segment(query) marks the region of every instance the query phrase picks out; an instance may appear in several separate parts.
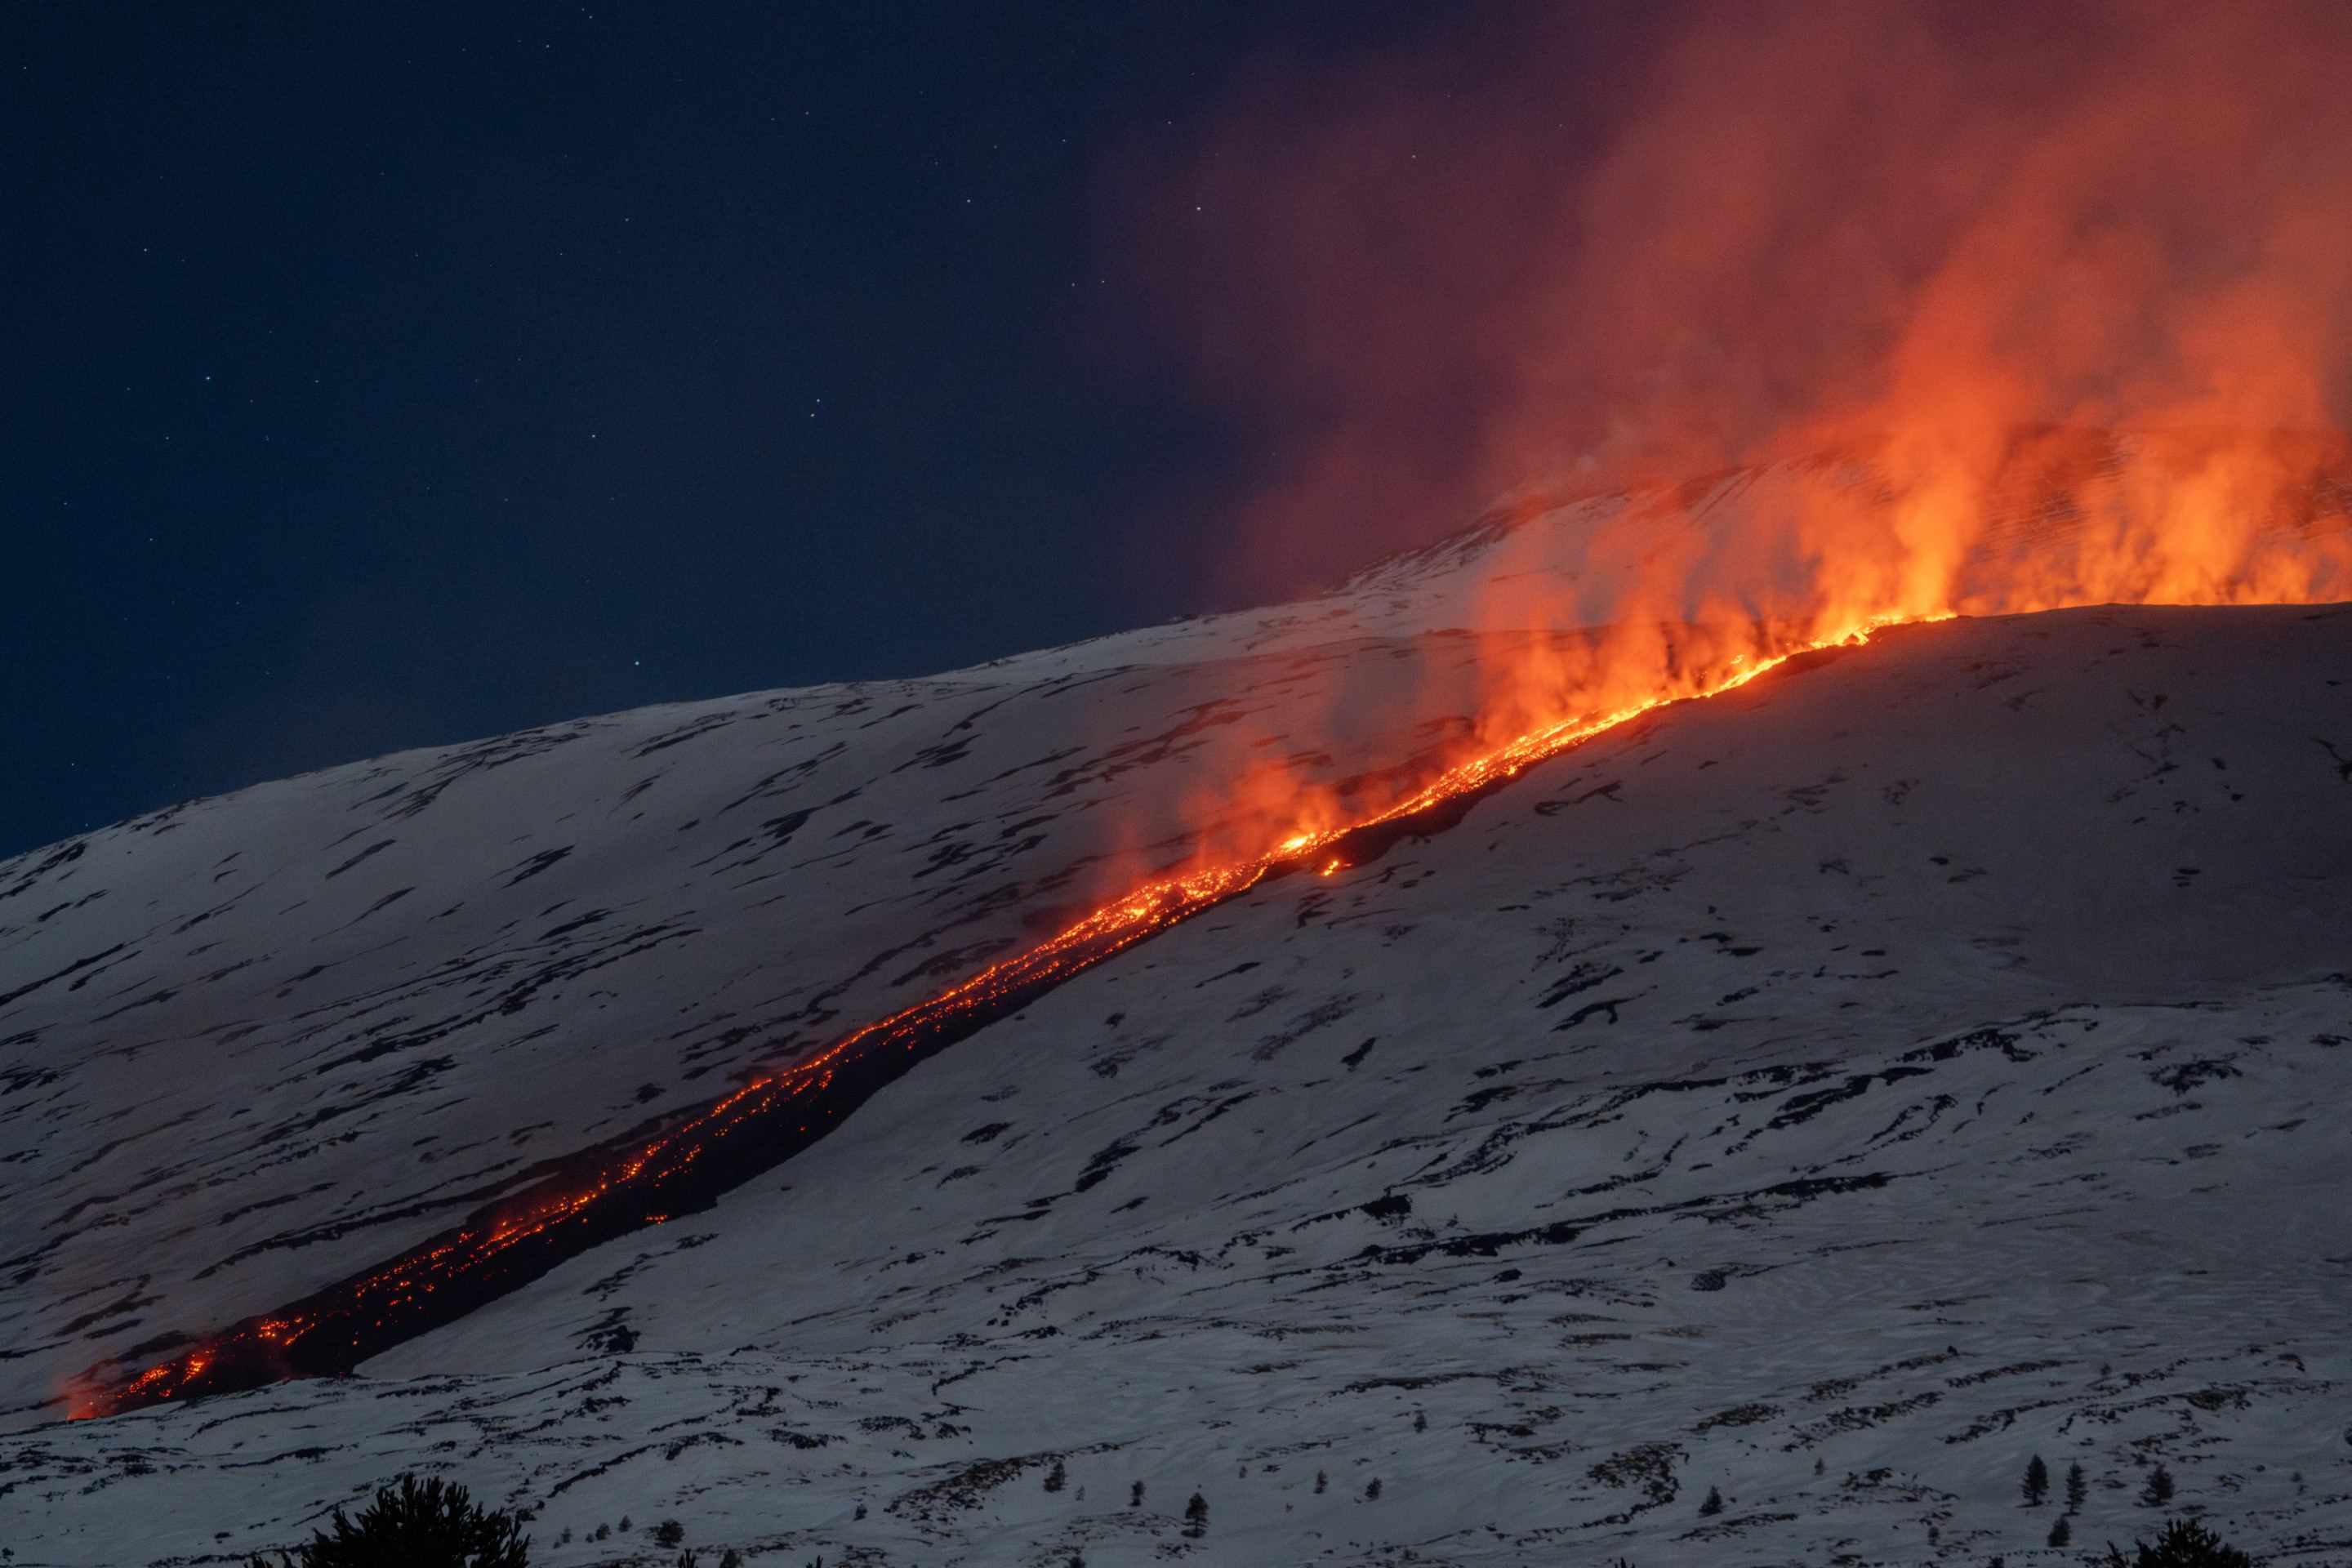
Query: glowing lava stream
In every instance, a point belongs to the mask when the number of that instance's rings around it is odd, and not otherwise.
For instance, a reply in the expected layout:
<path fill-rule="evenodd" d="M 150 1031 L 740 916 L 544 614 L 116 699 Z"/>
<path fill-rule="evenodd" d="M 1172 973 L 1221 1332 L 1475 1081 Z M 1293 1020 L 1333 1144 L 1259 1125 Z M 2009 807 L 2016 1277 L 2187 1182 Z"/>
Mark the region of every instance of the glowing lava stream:
<path fill-rule="evenodd" d="M 1050 938 L 897 1014 L 857 1029 L 811 1058 L 755 1079 L 662 1135 L 621 1153 L 590 1151 L 572 1173 L 554 1176 L 396 1258 L 283 1308 L 211 1334 L 174 1358 L 122 1380 L 109 1363 L 89 1370 L 68 1394 L 75 1417 L 109 1415 L 174 1399 L 247 1389 L 283 1379 L 347 1373 L 368 1357 L 456 1320 L 604 1241 L 697 1208 L 807 1147 L 868 1097 L 929 1056 L 1024 1006 L 1068 978 L 1277 874 L 1306 869 L 1327 875 L 1371 857 L 1415 829 L 1436 829 L 1477 797 L 1580 742 L 1672 702 L 1720 694 L 1807 653 L 1858 644 L 1901 619 L 1885 616 L 1846 635 L 1729 661 L 1722 677 L 1610 712 L 1548 724 L 1447 770 L 1409 797 L 1351 823 L 1296 832 L 1256 858 L 1160 877 Z"/>

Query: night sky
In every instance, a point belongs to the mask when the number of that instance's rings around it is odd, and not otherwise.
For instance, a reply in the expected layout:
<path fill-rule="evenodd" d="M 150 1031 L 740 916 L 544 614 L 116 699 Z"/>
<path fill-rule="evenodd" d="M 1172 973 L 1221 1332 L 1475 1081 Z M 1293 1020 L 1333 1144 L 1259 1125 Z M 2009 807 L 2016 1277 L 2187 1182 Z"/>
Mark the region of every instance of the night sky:
<path fill-rule="evenodd" d="M 0 855 L 178 800 L 374 753 L 653 702 L 816 681 L 929 672 L 1214 605 L 1221 521 L 1276 459 L 1123 352 L 1126 277 L 1100 237 L 1106 170 L 1149 168 L 1154 138 L 1182 139 L 1235 74 L 1269 53 L 1309 59 L 1391 46 L 1432 24 L 1425 6 L 1187 4 L 681 6 L 15 6 L 0 23 L 8 395 L 0 420 L 9 510 L 0 542 Z"/>

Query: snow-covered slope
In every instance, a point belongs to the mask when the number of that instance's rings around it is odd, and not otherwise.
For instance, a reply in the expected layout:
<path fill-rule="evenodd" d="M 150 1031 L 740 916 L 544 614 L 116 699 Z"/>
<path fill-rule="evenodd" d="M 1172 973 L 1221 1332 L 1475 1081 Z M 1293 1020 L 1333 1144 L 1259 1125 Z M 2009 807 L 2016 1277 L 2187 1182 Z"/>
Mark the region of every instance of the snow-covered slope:
<path fill-rule="evenodd" d="M 1482 642 L 1455 629 L 1501 575 L 1574 549 L 1591 507 L 1393 564 L 1319 602 L 1130 634 L 930 680 L 779 693 L 646 711 L 331 771 L 173 810 L 0 867 L 0 1366 L 17 1426 L 0 1457 L 16 1563 L 223 1560 L 293 1537 L 353 1492 L 404 1468 L 443 1470 L 536 1516 L 540 1562 L 650 1561 L 655 1522 L 780 1563 L 1397 1563 L 2035 1562 L 2055 1510 L 2018 1506 L 2028 1454 L 2090 1474 L 2078 1542 L 2147 1529 L 2147 1467 L 2278 1562 L 2352 1562 L 2347 1091 L 2352 1079 L 2352 610 L 2091 611 L 1924 626 L 1605 736 L 1478 805 L 1458 826 L 1328 880 L 1276 882 L 1095 970 L 894 1084 L 815 1149 L 698 1213 L 609 1246 L 344 1379 L 71 1425 L 44 1402 L 90 1362 L 264 1310 L 416 1242 L 555 1158 L 714 1097 L 740 1075 L 922 994 L 1178 851 L 1238 766 L 1269 757 L 1333 780 L 1425 752 L 1468 710 Z M 1195 1489 L 1211 1510 L 1204 1538 L 1179 1533 Z"/>

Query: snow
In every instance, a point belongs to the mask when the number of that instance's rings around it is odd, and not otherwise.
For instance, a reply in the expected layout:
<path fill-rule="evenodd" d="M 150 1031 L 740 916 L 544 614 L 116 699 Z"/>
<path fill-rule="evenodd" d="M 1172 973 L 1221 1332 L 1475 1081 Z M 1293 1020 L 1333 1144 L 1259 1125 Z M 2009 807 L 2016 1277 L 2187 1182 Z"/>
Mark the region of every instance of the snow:
<path fill-rule="evenodd" d="M 1236 763 L 1274 754 L 1327 778 L 1427 748 L 1470 700 L 1481 643 L 1454 629 L 1500 578 L 1549 560 L 1612 503 L 1583 503 L 1375 572 L 1318 601 L 1113 637 L 929 680 L 812 689 L 652 710 L 337 769 L 180 807 L 0 865 L 0 1382 L 16 1431 L 0 1440 L 12 1563 L 242 1561 L 404 1468 L 448 1474 L 533 1518 L 539 1563 L 654 1562 L 653 1525 L 777 1563 L 2039 1563 L 2057 1505 L 2021 1506 L 2027 1458 L 2090 1475 L 2076 1550 L 2154 1530 L 2139 1488 L 2159 1460 L 2231 1542 L 2285 1563 L 2352 1563 L 2347 1088 L 2352 1088 L 2352 610 L 2094 610 L 1926 626 L 1605 735 L 1479 804 L 1458 826 L 1326 881 L 1279 880 L 1114 960 L 898 1080 L 815 1148 L 698 1213 L 621 1240 L 345 1378 L 72 1424 L 48 1400 L 91 1362 L 271 1307 L 426 1237 L 560 1155 L 654 1122 L 950 978 L 1178 849 Z M 1179 1534 L 1195 1489 L 1211 1508 L 1202 1540 Z"/>

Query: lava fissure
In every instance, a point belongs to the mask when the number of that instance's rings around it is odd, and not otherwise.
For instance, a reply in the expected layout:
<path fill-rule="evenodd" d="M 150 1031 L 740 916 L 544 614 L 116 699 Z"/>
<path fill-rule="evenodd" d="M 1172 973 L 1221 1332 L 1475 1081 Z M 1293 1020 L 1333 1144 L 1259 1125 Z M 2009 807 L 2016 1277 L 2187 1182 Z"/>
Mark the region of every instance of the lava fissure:
<path fill-rule="evenodd" d="M 572 1174 L 549 1179 L 394 1258 L 288 1305 L 206 1336 L 174 1357 L 126 1378 L 106 1363 L 89 1370 L 68 1396 L 74 1416 L 103 1415 L 192 1396 L 240 1391 L 290 1378 L 346 1374 L 368 1358 L 462 1317 L 602 1243 L 713 1204 L 720 1194 L 790 1159 L 919 1062 L 1004 1017 L 1115 953 L 1282 874 L 1328 875 L 1378 858 L 1402 838 L 1451 827 L 1472 804 L 1537 763 L 1666 703 L 1719 693 L 1810 652 L 1864 640 L 1881 625 L 1866 625 L 1770 656 L 1734 656 L 1716 677 L 1614 711 L 1550 723 L 1450 768 L 1403 798 L 1352 822 L 1300 829 L 1256 857 L 1160 876 L 1033 946 L 905 1010 L 851 1033 L 811 1058 L 755 1079 L 652 1140 L 579 1156 Z"/>

